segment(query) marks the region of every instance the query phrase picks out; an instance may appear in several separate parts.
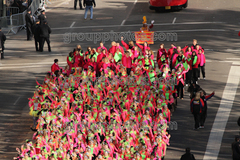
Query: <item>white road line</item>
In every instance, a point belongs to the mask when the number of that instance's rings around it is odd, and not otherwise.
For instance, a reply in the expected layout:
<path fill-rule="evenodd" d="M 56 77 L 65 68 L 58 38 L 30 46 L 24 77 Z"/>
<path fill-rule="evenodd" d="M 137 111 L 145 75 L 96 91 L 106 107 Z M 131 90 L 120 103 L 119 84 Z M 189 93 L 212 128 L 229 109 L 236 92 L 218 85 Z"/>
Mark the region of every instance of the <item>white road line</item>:
<path fill-rule="evenodd" d="M 73 27 L 71 27 L 75 29 L 79 29 L 81 28 L 83 29 L 86 28 L 84 29 L 89 28 L 106 28 L 119 27 L 122 25 L 103 25 L 105 26 L 101 25 L 103 26 L 87 26 Z M 223 22 L 184 22 L 180 23 L 176 23 L 173 25 L 187 25 L 202 24 L 212 24 L 225 23 Z M 160 23 L 158 24 L 154 23 L 155 26 L 159 26 L 172 25 L 172 23 Z M 130 25 L 125 25 L 123 26 L 130 27 L 134 27 L 143 26 L 140 24 L 132 24 Z M 50 28 L 54 30 L 69 29 L 69 27 L 61 27 L 57 28 Z M 127 19 L 126 17 L 125 21 Z"/>
<path fill-rule="evenodd" d="M 169 30 L 155 31 L 157 33 L 162 33 L 173 34 L 177 34 L 172 32 L 224 32 L 227 30 L 221 29 L 193 29 L 191 30 Z M 69 34 L 74 34 L 74 35 L 77 33 L 73 33 L 65 32 L 67 33 L 58 34 L 54 34 L 54 33 L 50 35 L 65 36 L 65 35 L 69 36 Z M 84 32 L 83 34 L 84 34 L 89 33 L 87 34 L 92 33 L 93 33 L 93 34 L 97 32 Z M 121 32 L 112 32 L 115 33 L 123 33 Z M 110 33 L 108 32 L 101 32 L 104 33 Z M 82 34 L 81 32 L 78 33 L 81 33 Z M 172 33 L 169 33 L 170 32 Z"/>
<path fill-rule="evenodd" d="M 15 106 L 21 97 L 18 97 L 14 104 Z"/>
<path fill-rule="evenodd" d="M 127 13 L 126 19 L 124 19 L 120 26 L 122 26 L 126 23 L 125 22 L 129 17 L 132 12 L 133 9 L 138 0 L 135 0 L 131 9 L 128 14 Z M 118 25 L 118 27 L 119 27 L 119 26 Z"/>
<path fill-rule="evenodd" d="M 122 27 L 124 25 L 126 20 L 123 20 L 121 24 Z"/>
<path fill-rule="evenodd" d="M 7 69 L 16 69 L 29 68 L 42 68 L 46 67 L 49 68 L 49 66 L 43 65 L 36 65 L 38 66 L 33 65 L 31 66 L 26 66 L 12 67 L 0 67 L 0 70 Z"/>
<path fill-rule="evenodd" d="M 27 66 L 30 65 L 40 65 L 53 64 L 53 62 L 45 62 L 41 63 L 22 63 L 10 64 L 4 64 L 4 66 L 8 66 L 9 65 L 9 66 L 20 65 L 20 66 L 23 65 Z M 58 62 L 59 64 L 63 64 L 67 62 Z"/>
<path fill-rule="evenodd" d="M 232 63 L 234 61 L 217 61 L 219 62 L 228 63 Z"/>
<path fill-rule="evenodd" d="M 212 60 L 206 60 L 206 62 L 212 62 Z"/>
<path fill-rule="evenodd" d="M 156 32 L 192 32 L 195 31 L 193 32 L 201 31 L 199 32 L 204 31 L 213 31 L 222 32 L 227 30 L 221 29 L 192 29 L 190 30 L 173 30 L 159 31 Z"/>
<path fill-rule="evenodd" d="M 75 22 L 73 22 L 70 27 L 71 28 L 74 26 Z"/>
<path fill-rule="evenodd" d="M 207 147 L 205 153 L 203 160 L 217 160 L 218 158 L 219 153 L 223 136 L 225 129 L 230 113 L 232 109 L 233 102 L 235 97 L 239 82 L 240 78 L 240 74 L 239 69 L 240 71 L 240 66 L 231 66 L 226 86 L 225 87 L 222 97 L 219 108 L 214 121 L 211 131 L 208 141 Z"/>
<path fill-rule="evenodd" d="M 13 56 L 4 56 L 9 58 L 12 57 L 40 57 L 53 56 L 65 56 L 62 54 L 44 54 L 42 55 L 23 55 L 19 56 L 21 55 Z"/>
<path fill-rule="evenodd" d="M 16 114 L 10 114 L 0 113 L 0 116 L 11 116 L 9 117 L 19 116 Z"/>
<path fill-rule="evenodd" d="M 225 58 L 228 59 L 239 60 L 240 58 Z"/>
<path fill-rule="evenodd" d="M 176 17 L 175 17 L 172 22 L 172 24 L 174 24 L 176 20 Z"/>

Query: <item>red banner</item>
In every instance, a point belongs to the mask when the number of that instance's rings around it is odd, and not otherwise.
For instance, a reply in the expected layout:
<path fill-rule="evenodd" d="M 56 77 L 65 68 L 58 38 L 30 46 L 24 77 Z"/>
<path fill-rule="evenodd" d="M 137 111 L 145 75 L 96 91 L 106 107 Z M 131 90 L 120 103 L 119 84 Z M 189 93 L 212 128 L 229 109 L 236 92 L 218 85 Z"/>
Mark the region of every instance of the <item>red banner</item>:
<path fill-rule="evenodd" d="M 140 44 L 143 44 L 144 42 L 148 42 L 148 44 L 154 44 L 154 32 L 135 32 L 135 41 Z"/>

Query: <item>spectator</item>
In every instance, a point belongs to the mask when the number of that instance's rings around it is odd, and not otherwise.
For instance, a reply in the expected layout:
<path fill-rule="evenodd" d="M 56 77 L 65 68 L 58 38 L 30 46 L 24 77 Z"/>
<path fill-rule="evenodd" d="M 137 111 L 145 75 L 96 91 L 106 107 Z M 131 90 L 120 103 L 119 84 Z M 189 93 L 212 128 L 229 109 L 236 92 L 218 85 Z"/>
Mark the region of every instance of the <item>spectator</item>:
<path fill-rule="evenodd" d="M 85 21 L 87 18 L 87 13 L 89 9 L 90 11 L 90 18 L 92 21 L 93 17 L 93 4 L 95 8 L 96 6 L 95 0 L 84 0 L 84 4 L 83 4 L 85 8 L 85 12 L 84 17 Z"/>
<path fill-rule="evenodd" d="M 4 44 L 6 40 L 6 36 L 4 34 L 1 29 L 1 26 L 0 29 L 0 49 L 1 55 L 1 59 L 4 59 L 4 51 L 5 49 Z"/>
<path fill-rule="evenodd" d="M 48 47 L 48 51 L 51 52 L 50 42 L 50 38 L 49 40 L 50 36 L 51 30 L 46 21 L 44 21 L 42 25 L 40 27 L 40 36 L 41 40 L 40 47 L 40 52 L 43 52 L 44 44 L 46 40 Z"/>
<path fill-rule="evenodd" d="M 182 155 L 180 160 L 195 160 L 195 159 L 194 155 L 190 152 L 190 148 L 186 148 L 186 153 L 183 155 Z"/>
<path fill-rule="evenodd" d="M 28 8 L 27 13 L 25 16 L 26 25 L 27 35 L 27 40 L 32 40 L 32 35 L 33 37 L 32 30 L 33 26 L 34 22 L 33 24 L 33 18 L 31 14 L 31 9 L 29 9 Z"/>
<path fill-rule="evenodd" d="M 82 2 L 81 1 L 83 0 L 79 0 L 79 3 L 80 10 L 84 10 L 82 6 Z M 74 0 L 74 8 L 76 11 L 77 2 L 78 0 Z"/>
<path fill-rule="evenodd" d="M 36 20 L 36 23 L 33 27 L 33 31 L 35 43 L 35 47 L 36 51 L 39 51 L 40 49 L 41 44 L 40 46 L 41 41 L 40 32 L 40 21 L 38 20 Z"/>
<path fill-rule="evenodd" d="M 45 12 L 45 10 L 42 10 L 40 16 L 39 14 L 38 18 L 40 21 L 40 25 L 44 24 L 44 22 L 47 22 Z"/>

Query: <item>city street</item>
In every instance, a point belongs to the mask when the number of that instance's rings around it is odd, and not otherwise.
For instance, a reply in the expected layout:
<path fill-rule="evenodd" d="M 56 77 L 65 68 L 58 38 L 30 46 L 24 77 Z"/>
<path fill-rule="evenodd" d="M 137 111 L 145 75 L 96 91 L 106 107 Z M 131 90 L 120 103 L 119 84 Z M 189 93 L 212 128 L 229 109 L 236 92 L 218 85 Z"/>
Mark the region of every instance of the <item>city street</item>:
<path fill-rule="evenodd" d="M 206 63 L 206 80 L 201 79 L 198 83 L 209 95 L 215 90 L 215 96 L 208 101 L 208 115 L 204 129 L 193 131 L 194 123 L 194 118 L 190 111 L 190 101 L 189 94 L 185 91 L 184 100 L 178 99 L 178 105 L 177 109 L 173 114 L 171 120 L 177 122 L 178 126 L 177 130 L 170 130 L 171 137 L 170 144 L 167 150 L 167 155 L 164 160 L 178 160 L 184 152 L 186 147 L 190 147 L 192 152 L 197 160 L 201 159 L 208 160 L 212 159 L 221 160 L 231 159 L 231 144 L 234 140 L 234 136 L 239 134 L 240 130 L 237 124 L 237 120 L 240 115 L 240 90 L 239 86 L 240 74 L 239 72 L 240 68 L 240 37 L 237 35 L 240 30 L 240 6 L 239 0 L 233 0 L 229 1 L 223 0 L 189 0 L 188 8 L 179 11 L 158 13 L 148 9 L 148 0 L 98 0 L 94 9 L 94 17 L 92 21 L 88 13 L 88 20 L 83 20 L 84 10 L 73 10 L 73 0 L 52 0 L 46 10 L 47 21 L 52 30 L 51 39 L 52 53 L 47 52 L 47 45 L 45 44 L 44 52 L 35 52 L 34 41 L 26 41 L 26 32 L 23 30 L 16 35 L 7 35 L 5 55 L 5 59 L 0 61 L 0 160 L 7 160 L 12 159 L 17 153 L 15 149 L 25 143 L 26 139 L 31 139 L 34 132 L 29 129 L 32 124 L 32 117 L 29 115 L 28 98 L 32 96 L 36 85 L 35 78 L 41 83 L 47 71 L 49 71 L 54 59 L 59 59 L 59 66 L 66 67 L 66 58 L 69 52 L 73 50 L 77 44 L 81 45 L 85 52 L 88 46 L 95 48 L 99 47 L 99 41 L 105 41 L 104 45 L 109 49 L 111 42 L 109 38 L 100 36 L 100 39 L 92 39 L 77 37 L 77 35 L 92 35 L 93 37 L 99 35 L 107 35 L 107 33 L 116 33 L 116 41 L 120 42 L 121 33 L 132 33 L 140 30 L 144 15 L 150 25 L 151 20 L 156 21 L 152 30 L 164 37 L 158 37 L 154 44 L 149 47 L 155 52 L 159 49 L 159 44 L 164 43 L 166 49 L 170 49 L 170 44 L 174 43 L 178 46 L 192 45 L 192 39 L 197 39 L 199 44 L 205 49 Z"/>

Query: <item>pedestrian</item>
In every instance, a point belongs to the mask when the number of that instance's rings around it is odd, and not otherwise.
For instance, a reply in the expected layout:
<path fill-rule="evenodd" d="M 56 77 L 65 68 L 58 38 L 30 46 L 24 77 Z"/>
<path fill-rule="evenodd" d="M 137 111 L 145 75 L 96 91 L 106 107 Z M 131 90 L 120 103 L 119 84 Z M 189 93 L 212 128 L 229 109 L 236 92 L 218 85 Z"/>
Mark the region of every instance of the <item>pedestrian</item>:
<path fill-rule="evenodd" d="M 235 142 L 232 143 L 232 159 L 235 160 L 239 160 L 240 158 L 240 144 L 239 139 L 240 141 L 239 137 L 235 137 Z"/>
<path fill-rule="evenodd" d="M 208 100 L 214 96 L 215 92 L 214 91 L 209 95 L 205 96 L 203 91 L 200 91 L 200 95 L 202 100 L 204 101 L 204 105 L 200 118 L 200 127 L 198 128 L 204 128 L 204 124 L 207 116 L 207 100 Z"/>
<path fill-rule="evenodd" d="M 31 14 L 31 9 L 29 9 L 28 8 L 27 13 L 25 16 L 26 25 L 27 35 L 27 40 L 32 40 L 32 35 L 33 37 L 32 30 L 33 24 L 34 24 L 32 15 Z"/>
<path fill-rule="evenodd" d="M 35 43 L 36 52 L 37 51 L 41 50 L 40 49 L 40 38 L 41 40 L 40 35 L 40 21 L 38 20 L 36 20 L 36 23 L 33 27 L 33 31 Z"/>
<path fill-rule="evenodd" d="M 90 18 L 92 21 L 93 17 L 93 4 L 95 8 L 96 6 L 95 0 L 84 0 L 83 6 L 84 4 L 85 10 L 84 18 L 86 21 L 87 17 L 87 13 L 89 9 L 90 11 Z"/>
<path fill-rule="evenodd" d="M 40 25 L 45 24 L 42 22 L 47 21 L 46 18 L 47 18 L 45 14 L 45 10 L 42 10 L 40 16 L 39 14 L 38 18 L 40 21 Z"/>
<path fill-rule="evenodd" d="M 82 2 L 81 1 L 83 0 L 79 0 L 79 3 L 80 10 L 84 10 L 82 6 Z M 74 0 L 74 8 L 76 11 L 77 2 L 78 0 Z"/>
<path fill-rule="evenodd" d="M 44 44 L 46 40 L 48 47 L 48 51 L 51 52 L 50 41 L 49 39 L 50 37 L 51 30 L 47 23 L 47 21 L 44 21 L 42 25 L 40 27 L 40 36 L 41 40 L 39 41 L 41 41 L 40 46 L 40 52 L 43 52 Z"/>
<path fill-rule="evenodd" d="M 195 130 L 199 129 L 200 119 L 200 115 L 202 112 L 204 106 L 204 102 L 203 101 L 200 97 L 200 92 L 197 92 L 195 98 L 192 99 L 190 103 L 190 106 L 191 112 L 194 116 L 195 123 L 194 130 Z"/>
<path fill-rule="evenodd" d="M 1 26 L 0 29 L 0 49 L 1 55 L 1 59 L 4 59 L 4 48 L 5 50 L 4 44 L 6 40 L 6 36 L 4 34 L 1 30 Z"/>
<path fill-rule="evenodd" d="M 186 148 L 186 153 L 182 155 L 180 160 L 195 160 L 195 159 L 194 155 L 190 152 L 190 148 Z"/>

